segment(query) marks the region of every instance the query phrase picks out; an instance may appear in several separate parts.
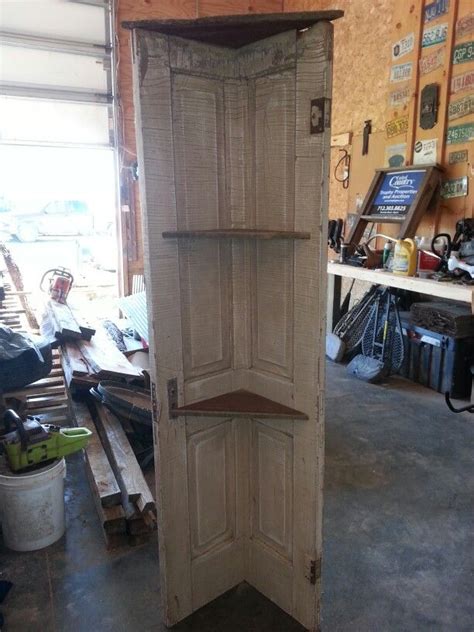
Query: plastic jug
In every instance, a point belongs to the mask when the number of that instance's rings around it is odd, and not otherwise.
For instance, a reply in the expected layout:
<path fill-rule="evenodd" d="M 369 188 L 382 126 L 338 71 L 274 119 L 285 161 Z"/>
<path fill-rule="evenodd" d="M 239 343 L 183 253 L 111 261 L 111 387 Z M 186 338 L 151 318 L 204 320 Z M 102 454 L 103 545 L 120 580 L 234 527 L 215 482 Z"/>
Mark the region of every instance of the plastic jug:
<path fill-rule="evenodd" d="M 406 238 L 402 240 L 397 240 L 395 244 L 393 260 L 393 273 L 398 275 L 407 276 L 415 276 L 417 265 L 417 246 L 413 239 Z"/>

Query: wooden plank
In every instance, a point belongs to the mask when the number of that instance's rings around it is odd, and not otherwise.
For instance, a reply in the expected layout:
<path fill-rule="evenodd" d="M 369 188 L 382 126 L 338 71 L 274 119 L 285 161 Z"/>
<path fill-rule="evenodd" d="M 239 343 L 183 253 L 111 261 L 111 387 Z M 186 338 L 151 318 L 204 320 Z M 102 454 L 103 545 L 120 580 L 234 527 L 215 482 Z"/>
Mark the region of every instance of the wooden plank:
<path fill-rule="evenodd" d="M 139 379 L 143 379 L 142 371 L 138 367 L 134 367 L 120 351 L 102 328 L 99 328 L 91 341 L 81 341 L 77 343 L 77 347 L 84 358 L 89 368 L 88 374 L 96 376 L 100 378 L 115 377 L 126 377 Z"/>
<path fill-rule="evenodd" d="M 122 492 L 128 501 L 135 502 L 141 511 L 151 510 L 155 507 L 154 501 L 139 465 L 124 431 L 117 417 L 100 404 L 96 402 L 95 409 L 97 413 L 96 424 L 104 446 Z"/>
<path fill-rule="evenodd" d="M 337 10 L 320 11 L 293 13 L 284 13 L 241 15 L 204 17 L 192 20 L 177 20 L 173 19 L 159 20 L 143 20 L 122 22 L 122 27 L 132 29 L 143 29 L 169 35 L 173 35 L 213 45 L 236 48 L 288 31 L 305 29 L 322 20 L 327 21 L 334 20 L 343 16 L 343 11 Z"/>
<path fill-rule="evenodd" d="M 85 427 L 93 433 L 84 452 L 86 460 L 87 468 L 90 473 L 90 481 L 92 493 L 99 499 L 101 507 L 109 507 L 121 504 L 121 491 L 118 484 L 102 444 L 88 407 L 86 403 L 81 401 L 72 401 L 73 418 L 75 425 L 81 427 Z"/>
<path fill-rule="evenodd" d="M 474 287 L 448 282 L 439 282 L 429 279 L 424 279 L 416 277 L 408 277 L 396 275 L 390 272 L 371 270 L 357 267 L 334 263 L 328 263 L 327 268 L 327 273 L 344 277 L 364 281 L 369 283 L 385 285 L 432 296 L 463 302 L 473 305 L 474 297 Z"/>
<path fill-rule="evenodd" d="M 262 230 L 247 228 L 240 228 L 238 229 L 222 229 L 200 230 L 190 230 L 166 231 L 162 233 L 163 238 L 167 239 L 176 238 L 211 238 L 250 239 L 275 240 L 280 239 L 311 239 L 311 234 L 307 232 L 273 230 Z"/>
<path fill-rule="evenodd" d="M 67 304 L 58 303 L 52 299 L 50 299 L 47 306 L 49 312 L 53 314 L 54 318 L 54 324 L 57 324 L 58 329 L 55 332 L 56 337 L 61 340 L 72 339 L 82 339 L 83 335 L 80 328 Z"/>
<path fill-rule="evenodd" d="M 96 332 L 97 328 L 92 325 L 76 305 L 72 305 L 68 302 L 68 306 L 70 310 L 82 333 L 83 339 L 89 341 Z"/>
<path fill-rule="evenodd" d="M 331 136 L 330 143 L 331 147 L 345 147 L 351 144 L 352 140 L 352 132 L 343 133 L 334 135 Z"/>

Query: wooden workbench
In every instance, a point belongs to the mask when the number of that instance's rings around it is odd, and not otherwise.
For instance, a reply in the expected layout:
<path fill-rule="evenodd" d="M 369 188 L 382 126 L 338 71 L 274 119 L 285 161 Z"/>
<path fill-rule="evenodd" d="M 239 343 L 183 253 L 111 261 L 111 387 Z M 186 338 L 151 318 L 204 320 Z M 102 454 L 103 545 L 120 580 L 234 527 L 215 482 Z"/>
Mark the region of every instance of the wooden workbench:
<path fill-rule="evenodd" d="M 328 331 L 332 331 L 339 318 L 339 313 L 341 293 L 341 282 L 343 277 L 367 282 L 367 283 L 384 285 L 450 300 L 468 303 L 471 307 L 472 312 L 474 315 L 474 286 L 462 285 L 449 282 L 396 275 L 386 271 L 368 269 L 330 262 L 327 267 L 328 277 L 328 302 L 327 323 Z"/>

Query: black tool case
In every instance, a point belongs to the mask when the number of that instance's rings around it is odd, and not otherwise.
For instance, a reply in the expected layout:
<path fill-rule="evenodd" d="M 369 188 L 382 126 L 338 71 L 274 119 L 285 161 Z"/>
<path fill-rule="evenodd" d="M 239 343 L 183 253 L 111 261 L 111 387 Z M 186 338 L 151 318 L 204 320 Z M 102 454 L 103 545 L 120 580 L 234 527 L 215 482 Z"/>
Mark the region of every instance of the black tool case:
<path fill-rule="evenodd" d="M 426 329 L 413 324 L 410 320 L 410 313 L 401 313 L 401 319 L 405 348 L 405 356 L 403 364 L 399 372 L 402 376 L 439 392 L 448 392 L 452 398 L 463 399 L 470 399 L 472 387 L 472 378 L 471 367 L 474 363 L 474 337 L 457 338 Z"/>

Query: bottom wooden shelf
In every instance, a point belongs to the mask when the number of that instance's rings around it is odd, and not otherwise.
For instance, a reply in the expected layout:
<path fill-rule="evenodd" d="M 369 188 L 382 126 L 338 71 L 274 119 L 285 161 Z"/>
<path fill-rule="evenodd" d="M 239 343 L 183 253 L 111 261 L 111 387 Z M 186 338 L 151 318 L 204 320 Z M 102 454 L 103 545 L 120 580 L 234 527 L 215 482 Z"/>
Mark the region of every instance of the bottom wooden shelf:
<path fill-rule="evenodd" d="M 173 409 L 173 415 L 178 416 L 186 415 L 209 416 L 217 417 L 222 416 L 266 418 L 295 419 L 309 419 L 306 414 L 292 408 L 285 406 L 267 398 L 245 390 L 238 390 L 215 397 L 207 399 Z"/>

